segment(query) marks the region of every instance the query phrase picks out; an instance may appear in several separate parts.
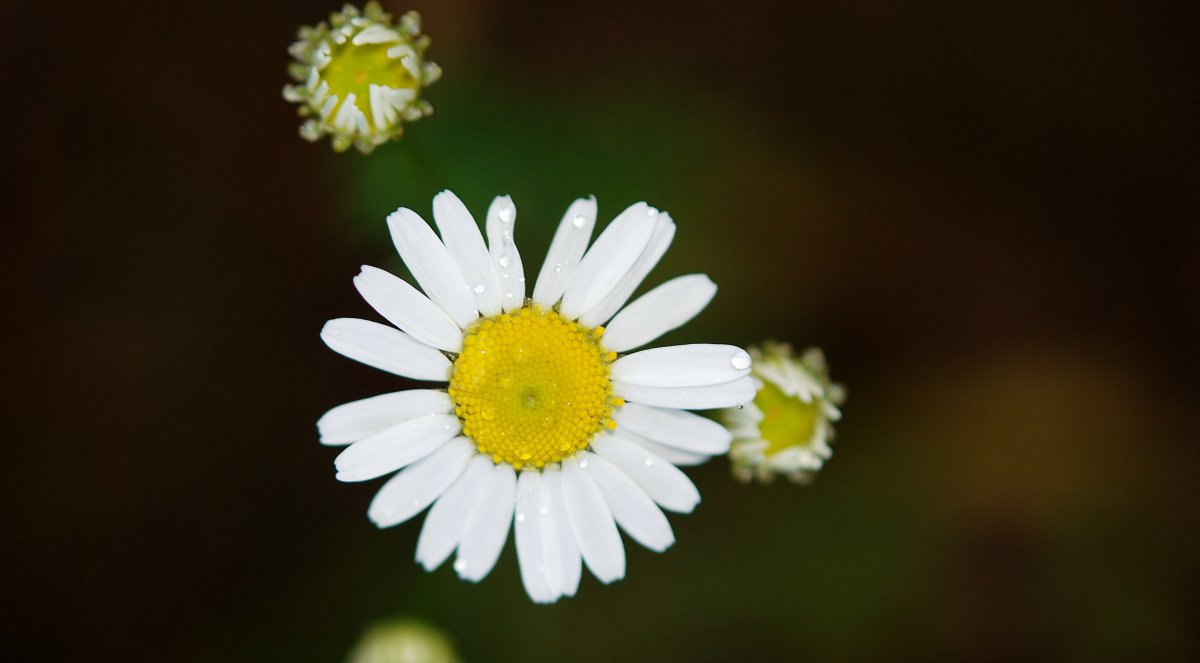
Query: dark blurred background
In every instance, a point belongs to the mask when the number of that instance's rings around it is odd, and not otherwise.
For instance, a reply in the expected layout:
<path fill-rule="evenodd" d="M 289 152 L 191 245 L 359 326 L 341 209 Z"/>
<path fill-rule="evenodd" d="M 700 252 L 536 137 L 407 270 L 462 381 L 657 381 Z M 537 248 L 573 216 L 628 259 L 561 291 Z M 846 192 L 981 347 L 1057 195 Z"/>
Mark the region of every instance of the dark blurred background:
<path fill-rule="evenodd" d="M 447 631 L 468 661 L 1194 659 L 1200 654 L 1197 404 L 1199 271 L 1196 34 L 1186 3 L 736 3 L 384 2 L 389 10 L 420 9 L 445 78 L 427 91 L 437 113 L 368 158 L 301 141 L 294 108 L 280 99 L 293 31 L 339 7 L 305 2 L 191 3 L 104 2 L 10 7 L 3 31 L 8 88 L 3 262 L 7 445 L 2 646 L 7 660 L 338 661 L 369 622 L 396 614 L 422 618 Z M 513 195 L 526 270 L 535 274 L 555 223 L 573 197 L 596 193 L 604 220 L 641 198 L 670 211 L 680 226 L 675 246 L 649 281 L 706 270 L 722 289 L 704 316 L 665 340 L 752 343 L 768 337 L 822 346 L 850 394 L 831 462 L 811 487 L 737 485 L 722 458 L 692 473 L 705 499 L 694 515 L 671 518 L 679 543 L 660 556 L 630 544 L 627 580 L 606 588 L 587 577 L 577 597 L 545 609 L 525 599 L 510 542 L 495 572 L 478 587 L 458 581 L 449 567 L 427 575 L 411 561 L 420 520 L 381 533 L 364 515 L 377 483 L 339 485 L 313 423 L 329 406 L 405 385 L 331 353 L 317 337 L 326 318 L 372 315 L 350 284 L 361 263 L 399 270 L 383 219 L 401 204 L 427 215 L 433 192 L 450 186 L 480 215 L 494 194 Z"/>

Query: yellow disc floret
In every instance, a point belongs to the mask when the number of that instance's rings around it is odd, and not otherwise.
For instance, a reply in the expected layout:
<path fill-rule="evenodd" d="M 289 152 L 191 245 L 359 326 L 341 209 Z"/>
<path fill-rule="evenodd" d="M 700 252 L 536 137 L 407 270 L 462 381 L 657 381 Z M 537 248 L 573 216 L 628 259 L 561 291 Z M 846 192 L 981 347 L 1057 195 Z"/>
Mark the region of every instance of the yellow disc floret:
<path fill-rule="evenodd" d="M 463 434 L 495 462 L 507 462 L 517 469 L 529 464 L 539 468 L 561 460 L 588 446 L 597 431 L 616 426 L 610 416 L 614 402 L 608 368 L 614 357 L 597 342 L 602 331 L 564 320 L 557 312 L 530 305 L 519 310 L 481 320 L 466 333 L 462 351 L 454 363 L 449 392 L 463 426 Z"/>

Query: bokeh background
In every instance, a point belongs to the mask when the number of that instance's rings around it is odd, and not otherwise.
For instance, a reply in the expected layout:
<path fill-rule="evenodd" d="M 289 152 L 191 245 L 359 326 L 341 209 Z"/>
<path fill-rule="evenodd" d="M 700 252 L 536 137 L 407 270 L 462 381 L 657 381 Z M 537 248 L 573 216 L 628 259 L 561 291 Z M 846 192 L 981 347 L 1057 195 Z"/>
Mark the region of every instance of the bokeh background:
<path fill-rule="evenodd" d="M 410 126 L 408 137 L 365 158 L 300 141 L 294 109 L 281 99 L 289 44 L 298 25 L 323 19 L 335 2 L 104 3 L 9 7 L 2 43 L 9 72 L 3 257 L 6 443 L 3 642 L 6 660 L 338 661 L 371 622 L 400 614 L 436 623 L 469 661 L 950 660 L 1195 660 L 1200 651 L 1197 395 L 1200 270 L 1196 160 L 1198 95 L 1194 30 L 1184 4 L 951 2 L 721 3 L 416 1 L 384 7 L 421 10 L 445 77 L 427 92 L 437 115 Z M 426 575 L 411 561 L 420 521 L 378 532 L 364 514 L 377 483 L 344 485 L 332 479 L 334 450 L 318 446 L 313 421 L 330 406 L 405 385 L 326 350 L 317 335 L 326 318 L 372 315 L 350 284 L 361 263 L 400 270 L 382 220 L 401 204 L 427 214 L 433 193 L 449 186 L 480 214 L 494 194 L 513 195 L 527 270 L 539 265 L 554 224 L 572 198 L 596 193 L 604 220 L 639 199 L 671 211 L 680 226 L 675 245 L 649 281 L 706 270 L 722 288 L 704 316 L 666 340 L 752 343 L 767 337 L 822 346 L 849 394 L 832 461 L 810 487 L 737 485 L 722 458 L 692 473 L 705 499 L 694 515 L 671 518 L 679 543 L 661 556 L 629 544 L 628 578 L 607 588 L 586 577 L 578 597 L 548 608 L 531 605 L 521 589 L 511 542 L 494 573 L 478 586 L 460 583 L 448 567 Z"/>

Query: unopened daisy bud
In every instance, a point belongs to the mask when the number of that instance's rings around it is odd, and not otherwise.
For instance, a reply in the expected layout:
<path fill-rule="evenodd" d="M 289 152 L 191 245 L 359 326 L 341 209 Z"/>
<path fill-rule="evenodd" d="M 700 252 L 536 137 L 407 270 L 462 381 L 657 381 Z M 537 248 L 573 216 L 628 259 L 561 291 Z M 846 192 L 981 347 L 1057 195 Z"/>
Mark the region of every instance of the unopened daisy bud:
<path fill-rule="evenodd" d="M 421 622 L 401 619 L 375 625 L 366 632 L 347 658 L 348 663 L 456 663 L 458 659 L 451 641 L 440 631 Z"/>
<path fill-rule="evenodd" d="M 817 348 L 810 348 L 798 357 L 789 344 L 766 342 L 761 346 L 748 349 L 754 360 L 752 374 L 759 386 L 754 400 L 743 407 L 721 410 L 720 419 L 733 433 L 734 439 L 729 453 L 735 477 L 746 482 L 755 479 L 766 482 L 782 474 L 797 483 L 808 483 L 832 453 L 829 443 L 835 434 L 831 424 L 842 416 L 838 407 L 845 399 L 845 390 L 841 385 L 831 382 L 823 353 Z"/>
<path fill-rule="evenodd" d="M 396 21 L 375 2 L 368 2 L 361 11 L 349 5 L 314 27 L 302 27 L 289 51 L 294 60 L 289 67 L 289 75 L 298 83 L 284 86 L 283 95 L 286 100 L 299 104 L 299 114 L 306 119 L 299 131 L 305 140 L 316 141 L 328 134 L 335 150 L 343 151 L 353 145 L 366 154 L 385 142 L 402 137 L 404 121 L 411 122 L 432 113 L 432 106 L 421 97 L 421 89 L 437 80 L 442 72 L 437 65 L 423 58 L 431 40 L 420 32 L 420 15 L 410 11 Z"/>

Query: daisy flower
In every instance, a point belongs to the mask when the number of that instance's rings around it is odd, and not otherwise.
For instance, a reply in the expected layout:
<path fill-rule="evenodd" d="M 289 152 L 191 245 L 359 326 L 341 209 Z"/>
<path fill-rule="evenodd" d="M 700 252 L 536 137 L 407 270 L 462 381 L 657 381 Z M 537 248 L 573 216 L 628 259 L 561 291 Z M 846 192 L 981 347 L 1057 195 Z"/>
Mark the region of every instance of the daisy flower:
<path fill-rule="evenodd" d="M 790 345 L 766 341 L 762 348 L 750 347 L 750 353 L 754 359 L 753 376 L 759 386 L 754 401 L 740 407 L 723 409 L 718 417 L 733 433 L 735 438 L 729 453 L 735 476 L 744 481 L 755 479 L 766 482 L 778 475 L 783 475 L 798 483 L 807 483 L 833 454 L 828 442 L 834 438 L 832 423 L 842 418 L 838 407 L 845 399 L 845 387 L 831 381 L 824 355 L 819 348 L 810 348 L 798 357 Z"/>
<path fill-rule="evenodd" d="M 297 84 L 284 86 L 283 95 L 286 100 L 299 104 L 299 115 L 309 118 L 301 125 L 300 134 L 304 139 L 315 142 L 328 134 L 335 151 L 344 151 L 352 145 L 366 154 L 381 144 L 401 137 L 405 120 L 411 122 L 432 113 L 431 105 L 419 96 L 421 89 L 440 78 L 441 69 L 423 58 L 431 40 L 421 34 L 420 16 L 415 11 L 404 14 L 398 23 L 375 2 L 368 2 L 362 11 L 350 5 L 314 27 L 303 26 L 289 50 L 294 60 L 288 72 Z"/>
<path fill-rule="evenodd" d="M 460 660 L 449 637 L 431 625 L 412 619 L 402 618 L 375 624 L 366 631 L 346 659 L 347 663 L 456 663 Z"/>
<path fill-rule="evenodd" d="M 728 450 L 733 435 L 722 425 L 688 410 L 731 407 L 754 398 L 750 354 L 732 345 L 680 345 L 631 352 L 699 314 L 715 293 L 716 285 L 702 273 L 674 278 L 625 304 L 671 244 L 676 228 L 669 215 L 639 202 L 618 215 L 588 248 L 596 218 L 595 198 L 575 200 L 562 218 L 529 298 L 520 255 L 513 238 L 517 210 L 508 196 L 496 198 L 486 213 L 486 244 L 470 212 L 455 195 L 445 190 L 433 199 L 433 216 L 441 238 L 413 210 L 401 208 L 387 219 L 398 252 L 424 293 L 398 277 L 367 266 L 353 281 L 365 300 L 395 327 L 358 319 L 331 319 L 320 334 L 330 348 L 360 362 L 415 380 L 448 383 L 447 389 L 414 389 L 377 396 L 335 407 L 317 422 L 323 444 L 349 446 L 335 460 L 338 480 L 364 481 L 394 473 L 369 504 L 368 517 L 379 527 L 395 526 L 429 508 L 417 544 L 416 561 L 429 571 L 456 553 L 453 569 L 466 581 L 479 581 L 493 569 L 512 526 L 523 585 L 534 602 L 549 603 L 577 592 L 583 562 L 600 581 L 608 584 L 625 576 L 625 555 L 618 529 L 650 550 L 663 551 L 675 541 L 663 510 L 690 513 L 701 499 L 695 486 L 677 466 L 697 464 Z"/>

